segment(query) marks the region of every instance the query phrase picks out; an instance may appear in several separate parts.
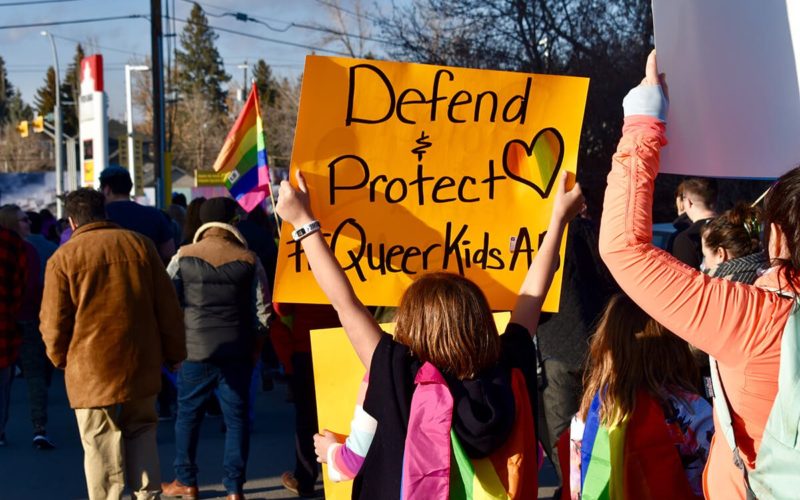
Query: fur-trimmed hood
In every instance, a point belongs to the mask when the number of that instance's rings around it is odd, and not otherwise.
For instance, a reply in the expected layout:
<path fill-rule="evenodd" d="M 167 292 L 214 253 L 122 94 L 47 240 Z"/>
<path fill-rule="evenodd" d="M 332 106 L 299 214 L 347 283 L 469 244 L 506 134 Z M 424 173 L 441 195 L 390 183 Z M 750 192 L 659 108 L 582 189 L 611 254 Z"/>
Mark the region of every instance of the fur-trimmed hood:
<path fill-rule="evenodd" d="M 248 247 L 247 243 L 244 237 L 234 225 L 217 222 L 210 222 L 204 224 L 197 230 L 193 239 L 193 243 L 196 243 L 203 239 L 204 236 L 207 231 L 214 232 L 213 229 L 229 232 L 246 250 Z"/>

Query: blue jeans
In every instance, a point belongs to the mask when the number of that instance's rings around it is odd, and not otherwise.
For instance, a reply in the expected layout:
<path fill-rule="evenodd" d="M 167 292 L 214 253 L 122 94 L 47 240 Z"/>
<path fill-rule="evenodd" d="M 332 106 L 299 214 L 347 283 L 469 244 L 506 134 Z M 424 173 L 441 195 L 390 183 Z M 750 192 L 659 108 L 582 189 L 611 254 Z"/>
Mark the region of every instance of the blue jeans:
<path fill-rule="evenodd" d="M 252 368 L 250 361 L 238 361 L 217 363 L 184 361 L 181 366 L 178 376 L 178 408 L 175 426 L 176 442 L 176 455 L 174 466 L 176 477 L 183 484 L 193 486 L 197 485 L 197 472 L 196 457 L 200 426 L 204 416 L 206 402 L 216 389 L 227 430 L 225 441 L 223 462 L 225 474 L 222 481 L 228 493 L 241 493 L 245 478 L 246 467 L 249 450 L 249 396 Z"/>

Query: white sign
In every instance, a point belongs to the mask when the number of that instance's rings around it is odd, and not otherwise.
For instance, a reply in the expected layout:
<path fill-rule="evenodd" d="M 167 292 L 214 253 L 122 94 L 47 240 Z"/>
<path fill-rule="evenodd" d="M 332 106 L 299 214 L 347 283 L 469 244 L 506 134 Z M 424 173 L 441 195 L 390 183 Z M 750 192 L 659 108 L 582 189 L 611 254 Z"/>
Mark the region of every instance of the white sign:
<path fill-rule="evenodd" d="M 699 176 L 753 178 L 776 178 L 800 162 L 800 2 L 793 0 L 652 0 L 659 71 L 666 74 L 670 103 L 667 125 L 668 144 L 662 151 L 660 172 Z"/>
<path fill-rule="evenodd" d="M 103 64 L 101 55 L 92 55 L 83 59 L 81 65 L 81 93 L 79 101 L 79 122 L 81 171 L 80 186 L 99 188 L 99 173 L 109 165 L 108 156 L 107 97 L 103 90 Z"/>

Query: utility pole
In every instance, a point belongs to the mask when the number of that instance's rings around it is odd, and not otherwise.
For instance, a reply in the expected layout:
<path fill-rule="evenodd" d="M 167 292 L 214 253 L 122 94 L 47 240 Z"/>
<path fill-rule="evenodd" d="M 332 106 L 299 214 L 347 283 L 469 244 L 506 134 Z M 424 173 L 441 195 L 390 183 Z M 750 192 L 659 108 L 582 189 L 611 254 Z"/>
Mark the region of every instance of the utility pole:
<path fill-rule="evenodd" d="M 63 202 L 62 198 L 63 192 L 63 169 L 62 146 L 62 117 L 60 97 L 60 74 L 57 53 L 54 41 L 53 35 L 46 31 L 42 31 L 40 35 L 48 37 L 50 42 L 55 66 L 55 95 L 54 118 L 55 164 L 56 186 L 56 204 L 57 218 L 63 218 Z"/>
<path fill-rule="evenodd" d="M 151 0 L 151 40 L 153 115 L 153 145 L 156 193 L 156 207 L 165 208 L 167 196 L 165 182 L 165 114 L 163 68 L 162 29 L 161 0 Z"/>

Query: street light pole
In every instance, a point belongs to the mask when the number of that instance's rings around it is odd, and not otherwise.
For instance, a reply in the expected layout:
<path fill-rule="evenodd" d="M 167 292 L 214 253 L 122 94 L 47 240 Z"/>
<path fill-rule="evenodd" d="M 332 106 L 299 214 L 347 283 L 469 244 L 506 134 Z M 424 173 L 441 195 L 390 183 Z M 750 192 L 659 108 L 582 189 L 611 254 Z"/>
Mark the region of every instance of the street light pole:
<path fill-rule="evenodd" d="M 57 216 L 59 219 L 63 217 L 63 202 L 62 198 L 63 192 L 63 169 L 62 146 L 62 115 L 60 97 L 60 76 L 58 60 L 56 48 L 52 34 L 46 31 L 42 31 L 40 35 L 49 37 L 55 65 L 55 96 L 54 119 L 55 163 L 56 185 L 56 204 Z"/>
<path fill-rule="evenodd" d="M 131 176 L 133 184 L 133 192 L 135 197 L 138 189 L 144 186 L 137 186 L 137 177 L 135 167 L 134 140 L 133 127 L 132 108 L 131 71 L 146 71 L 150 69 L 146 66 L 140 65 L 131 65 L 125 64 L 125 71 L 126 101 L 127 127 L 128 161 L 128 166 Z"/>
<path fill-rule="evenodd" d="M 237 65 L 237 68 L 243 70 L 243 80 L 241 92 L 241 97 L 240 101 L 241 107 L 242 109 L 247 98 L 247 76 L 248 66 L 247 61 L 243 61 L 245 63 Z"/>

